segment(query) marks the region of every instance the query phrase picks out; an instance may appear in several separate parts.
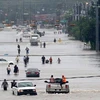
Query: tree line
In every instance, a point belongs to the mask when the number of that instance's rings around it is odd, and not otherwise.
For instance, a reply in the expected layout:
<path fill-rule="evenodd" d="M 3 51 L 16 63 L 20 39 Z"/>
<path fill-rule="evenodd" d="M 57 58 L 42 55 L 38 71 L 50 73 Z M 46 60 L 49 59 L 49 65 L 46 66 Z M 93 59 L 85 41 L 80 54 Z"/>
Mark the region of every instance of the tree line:
<path fill-rule="evenodd" d="M 83 42 L 90 43 L 91 49 L 91 50 L 95 50 L 96 46 L 96 12 L 95 8 L 91 7 L 91 9 L 89 10 L 87 15 L 83 17 L 81 15 L 79 19 L 80 20 L 74 21 L 71 20 L 69 25 L 68 26 L 68 31 L 69 35 L 73 36 L 73 38 L 74 36 L 76 40 L 79 40 Z"/>

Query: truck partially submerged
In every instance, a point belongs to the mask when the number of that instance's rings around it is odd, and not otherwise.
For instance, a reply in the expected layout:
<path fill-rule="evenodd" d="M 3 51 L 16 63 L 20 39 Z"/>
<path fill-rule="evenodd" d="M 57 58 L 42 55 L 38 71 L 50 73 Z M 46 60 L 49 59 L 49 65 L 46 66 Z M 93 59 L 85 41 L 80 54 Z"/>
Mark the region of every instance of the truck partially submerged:
<path fill-rule="evenodd" d="M 69 93 L 70 90 L 69 89 L 68 81 L 64 84 L 62 84 L 62 89 L 60 85 L 61 78 L 55 78 L 55 82 L 53 83 L 46 81 L 44 82 L 47 83 L 46 86 L 46 92 L 49 93 Z"/>
<path fill-rule="evenodd" d="M 31 46 L 35 46 L 33 45 L 37 46 L 38 46 L 38 45 L 40 41 L 40 36 L 37 34 L 32 34 L 30 37 L 30 42 Z"/>

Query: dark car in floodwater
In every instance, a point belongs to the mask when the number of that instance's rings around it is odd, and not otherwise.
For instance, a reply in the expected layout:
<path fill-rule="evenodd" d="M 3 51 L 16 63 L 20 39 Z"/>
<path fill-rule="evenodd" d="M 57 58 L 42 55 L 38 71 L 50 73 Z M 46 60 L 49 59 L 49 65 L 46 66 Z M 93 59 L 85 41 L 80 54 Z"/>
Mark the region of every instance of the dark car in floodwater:
<path fill-rule="evenodd" d="M 26 73 L 26 77 L 40 77 L 40 70 L 36 68 L 29 68 L 25 71 Z"/>

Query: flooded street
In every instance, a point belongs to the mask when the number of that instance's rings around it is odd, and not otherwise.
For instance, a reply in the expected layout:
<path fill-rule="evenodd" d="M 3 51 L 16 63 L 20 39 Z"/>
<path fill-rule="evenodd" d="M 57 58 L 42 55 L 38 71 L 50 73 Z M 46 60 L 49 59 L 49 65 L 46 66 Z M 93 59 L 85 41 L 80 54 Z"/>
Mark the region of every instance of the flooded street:
<path fill-rule="evenodd" d="M 13 66 L 11 66 L 11 75 L 8 76 L 6 72 L 7 65 L 1 64 L 0 65 L 0 86 L 1 84 L 3 79 L 7 79 L 9 83 L 9 86 L 8 91 L 3 91 L 1 87 L 0 90 L 0 96 L 1 100 L 28 100 L 26 99 L 33 100 L 56 100 L 54 99 L 61 100 L 99 100 L 100 94 L 100 55 L 97 55 L 95 51 L 83 50 L 84 45 L 85 44 L 79 41 L 72 40 L 71 41 L 67 35 L 68 34 L 54 34 L 55 30 L 51 29 L 47 30 L 46 28 L 45 31 L 46 32 L 45 36 L 41 37 L 41 41 L 44 42 L 45 40 L 46 44 L 46 48 L 40 48 L 40 46 L 30 46 L 29 39 L 24 38 L 22 43 L 16 43 L 15 39 L 19 37 L 17 35 L 15 30 L 11 30 L 9 27 L 9 29 L 5 29 L 5 30 L 0 32 L 0 58 L 3 58 L 8 60 L 9 61 L 14 61 L 15 63 L 15 59 L 17 55 L 17 44 L 20 44 L 21 50 L 20 60 L 18 65 L 19 69 L 19 75 L 15 76 L 13 73 Z M 24 79 L 27 80 L 31 79 L 29 78 L 26 78 L 25 71 L 28 68 L 25 68 L 23 62 L 23 58 L 26 53 L 25 52 L 25 48 L 29 46 L 30 51 L 29 52 L 29 59 L 30 57 L 29 63 L 27 67 L 31 67 L 40 69 L 40 78 L 30 78 L 33 79 L 34 80 L 30 80 L 36 85 L 38 95 L 36 96 L 24 95 L 20 96 L 16 96 L 12 95 L 12 92 L 10 87 L 10 83 L 13 79 L 20 80 Z M 51 75 L 54 75 L 55 78 L 58 78 L 64 75 L 66 76 L 68 81 L 69 81 L 70 93 L 68 94 L 47 94 L 45 91 L 46 83 L 44 83 L 44 82 L 46 78 L 50 78 Z M 48 64 L 42 65 L 41 60 L 41 56 L 43 55 L 48 59 L 49 59 L 51 55 L 53 59 L 53 64 Z M 61 64 L 57 64 L 57 58 L 60 57 L 61 59 Z M 54 37 L 55 39 L 56 37 L 57 41 L 55 44 L 53 41 Z M 58 42 L 59 38 L 61 38 L 62 42 Z M 42 28 L 40 31 L 44 31 Z"/>

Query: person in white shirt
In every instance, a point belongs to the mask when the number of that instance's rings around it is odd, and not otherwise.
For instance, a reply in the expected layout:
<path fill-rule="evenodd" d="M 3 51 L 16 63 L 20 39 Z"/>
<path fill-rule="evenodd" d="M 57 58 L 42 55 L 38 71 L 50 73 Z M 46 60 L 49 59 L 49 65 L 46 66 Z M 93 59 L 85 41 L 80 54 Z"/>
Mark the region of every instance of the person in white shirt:
<path fill-rule="evenodd" d="M 8 65 L 7 70 L 7 74 L 10 75 L 11 70 L 10 65 Z"/>
<path fill-rule="evenodd" d="M 53 76 L 54 75 L 51 75 L 50 82 L 50 83 L 54 83 L 55 81 L 55 80 Z"/>

